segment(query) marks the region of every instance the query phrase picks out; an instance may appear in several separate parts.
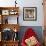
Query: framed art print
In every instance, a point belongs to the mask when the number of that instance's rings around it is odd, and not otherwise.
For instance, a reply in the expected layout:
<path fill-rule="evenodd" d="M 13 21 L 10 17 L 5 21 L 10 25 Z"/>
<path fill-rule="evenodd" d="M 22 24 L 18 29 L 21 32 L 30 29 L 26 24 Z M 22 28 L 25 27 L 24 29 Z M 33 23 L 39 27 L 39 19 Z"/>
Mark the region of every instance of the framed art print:
<path fill-rule="evenodd" d="M 2 10 L 2 15 L 9 15 L 9 10 Z"/>
<path fill-rule="evenodd" d="M 37 19 L 37 8 L 35 7 L 24 7 L 23 10 L 23 20 L 26 21 L 36 21 Z"/>

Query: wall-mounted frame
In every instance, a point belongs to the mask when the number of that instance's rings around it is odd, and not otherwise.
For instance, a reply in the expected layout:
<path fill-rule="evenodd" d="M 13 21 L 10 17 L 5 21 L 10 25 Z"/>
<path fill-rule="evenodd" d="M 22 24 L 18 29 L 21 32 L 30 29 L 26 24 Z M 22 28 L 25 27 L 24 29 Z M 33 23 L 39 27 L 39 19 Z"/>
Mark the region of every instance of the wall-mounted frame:
<path fill-rule="evenodd" d="M 2 10 L 2 15 L 9 15 L 9 10 Z"/>
<path fill-rule="evenodd" d="M 36 21 L 37 19 L 37 8 L 35 7 L 23 7 L 23 20 L 26 21 Z"/>

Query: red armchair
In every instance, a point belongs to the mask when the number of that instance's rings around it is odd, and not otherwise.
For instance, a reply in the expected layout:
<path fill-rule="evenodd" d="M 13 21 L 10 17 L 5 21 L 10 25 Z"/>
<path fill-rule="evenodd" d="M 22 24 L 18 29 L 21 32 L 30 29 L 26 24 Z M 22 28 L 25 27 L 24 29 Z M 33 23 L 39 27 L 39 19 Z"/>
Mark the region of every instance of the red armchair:
<path fill-rule="evenodd" d="M 32 28 L 28 28 L 30 29 L 27 29 L 25 33 L 23 38 L 22 39 L 21 46 L 41 46 L 40 42 L 38 41 L 37 36 L 33 29 Z"/>

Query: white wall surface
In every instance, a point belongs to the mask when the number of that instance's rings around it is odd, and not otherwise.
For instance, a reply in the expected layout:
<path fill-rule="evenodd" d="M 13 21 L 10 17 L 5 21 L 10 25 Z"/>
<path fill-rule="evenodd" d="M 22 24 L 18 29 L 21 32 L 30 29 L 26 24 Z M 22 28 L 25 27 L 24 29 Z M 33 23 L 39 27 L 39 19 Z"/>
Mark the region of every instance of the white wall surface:
<path fill-rule="evenodd" d="M 44 1 L 40 0 L 17 0 L 17 1 L 19 8 L 19 16 L 20 14 L 19 19 L 19 24 L 22 26 L 43 26 L 43 17 L 44 19 L 43 13 L 43 9 L 42 2 Z M 24 21 L 23 18 L 23 7 L 37 7 L 37 21 Z M 3 6 L 7 7 L 11 6 L 15 6 L 15 5 L 14 1 L 16 0 L 0 0 L 0 7 L 5 7 Z"/>

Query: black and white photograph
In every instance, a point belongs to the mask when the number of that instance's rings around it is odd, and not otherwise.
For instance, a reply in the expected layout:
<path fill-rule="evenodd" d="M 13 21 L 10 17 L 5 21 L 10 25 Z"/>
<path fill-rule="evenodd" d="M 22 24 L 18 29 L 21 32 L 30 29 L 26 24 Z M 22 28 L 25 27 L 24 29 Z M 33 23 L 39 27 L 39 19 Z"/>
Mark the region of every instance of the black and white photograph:
<path fill-rule="evenodd" d="M 36 7 L 24 7 L 23 10 L 23 19 L 26 21 L 32 21 L 37 19 L 37 11 L 36 13 L 37 9 Z"/>

